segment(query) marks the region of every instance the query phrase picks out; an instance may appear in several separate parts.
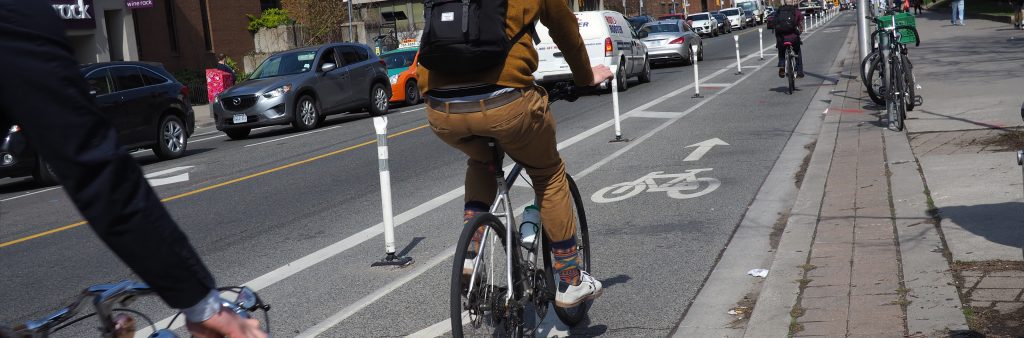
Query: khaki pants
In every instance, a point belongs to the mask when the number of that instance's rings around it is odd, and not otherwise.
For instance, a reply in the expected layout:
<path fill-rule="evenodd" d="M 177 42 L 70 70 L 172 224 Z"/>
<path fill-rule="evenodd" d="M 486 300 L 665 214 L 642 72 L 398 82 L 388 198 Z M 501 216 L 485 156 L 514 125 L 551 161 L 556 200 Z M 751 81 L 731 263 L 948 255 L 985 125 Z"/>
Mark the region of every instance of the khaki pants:
<path fill-rule="evenodd" d="M 568 239 L 575 234 L 575 222 L 564 164 L 556 148 L 555 130 L 556 124 L 548 109 L 547 94 L 541 87 L 522 89 L 523 96 L 503 106 L 478 112 L 450 114 L 427 107 L 428 120 L 432 129 L 441 140 L 467 154 L 469 158 L 465 179 L 465 200 L 482 202 L 489 205 L 494 202 L 497 192 L 496 181 L 488 166 L 494 156 L 488 147 L 486 137 L 495 139 L 507 155 L 523 166 L 533 183 L 544 229 L 550 240 L 559 241 Z"/>

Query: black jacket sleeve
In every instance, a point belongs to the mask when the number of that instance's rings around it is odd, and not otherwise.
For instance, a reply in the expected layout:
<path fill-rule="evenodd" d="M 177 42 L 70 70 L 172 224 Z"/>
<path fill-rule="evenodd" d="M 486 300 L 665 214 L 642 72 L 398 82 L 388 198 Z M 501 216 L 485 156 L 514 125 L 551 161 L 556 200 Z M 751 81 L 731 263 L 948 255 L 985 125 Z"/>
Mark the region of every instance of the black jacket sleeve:
<path fill-rule="evenodd" d="M 144 178 L 139 166 L 127 152 L 119 148 L 115 130 L 100 114 L 75 61 L 64 31 L 64 25 L 47 2 L 35 0 L 0 0 L 0 65 L 4 65 L 4 80 L 0 82 L 0 115 L 5 120 L 20 125 L 28 141 L 51 166 L 65 190 L 101 240 L 144 281 L 154 288 L 164 301 L 174 308 L 189 307 L 199 302 L 214 287 L 214 280 L 182 232 L 174 222 Z"/>

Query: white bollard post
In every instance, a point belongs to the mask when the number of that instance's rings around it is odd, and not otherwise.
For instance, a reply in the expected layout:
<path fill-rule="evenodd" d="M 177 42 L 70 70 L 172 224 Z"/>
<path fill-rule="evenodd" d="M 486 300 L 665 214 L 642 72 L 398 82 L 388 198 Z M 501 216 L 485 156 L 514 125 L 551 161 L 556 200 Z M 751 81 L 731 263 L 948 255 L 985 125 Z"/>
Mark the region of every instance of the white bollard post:
<path fill-rule="evenodd" d="M 373 120 L 377 138 L 377 145 L 382 208 L 386 255 L 382 261 L 371 264 L 371 266 L 406 266 L 412 263 L 412 259 L 408 257 L 400 257 L 396 256 L 394 225 L 394 219 L 392 205 L 392 197 L 389 166 L 388 161 L 389 156 L 387 142 L 387 117 L 375 117 Z"/>
<path fill-rule="evenodd" d="M 694 68 L 693 75 L 694 73 L 694 84 L 695 94 L 691 97 L 696 98 L 702 98 L 700 93 L 699 78 L 699 69 L 698 64 L 696 59 L 696 55 L 698 52 L 698 47 L 691 45 L 691 63 Z"/>
<path fill-rule="evenodd" d="M 763 44 L 763 29 L 759 27 L 758 29 L 759 37 L 759 59 L 763 61 L 764 60 L 764 56 L 763 51 L 764 51 Z"/>
<path fill-rule="evenodd" d="M 740 50 L 738 40 L 739 40 L 739 36 L 737 35 L 733 35 L 735 44 L 736 51 L 737 69 L 736 75 L 738 75 L 742 74 L 741 61 Z"/>
<path fill-rule="evenodd" d="M 611 88 L 613 104 L 613 110 L 615 133 L 615 138 L 609 142 L 623 142 L 628 140 L 622 138 L 620 119 L 619 94 L 618 95 L 617 77 L 618 73 L 616 68 L 624 66 L 622 64 L 611 68 L 613 76 L 611 80 Z M 629 79 L 628 78 L 623 80 L 625 81 Z"/>

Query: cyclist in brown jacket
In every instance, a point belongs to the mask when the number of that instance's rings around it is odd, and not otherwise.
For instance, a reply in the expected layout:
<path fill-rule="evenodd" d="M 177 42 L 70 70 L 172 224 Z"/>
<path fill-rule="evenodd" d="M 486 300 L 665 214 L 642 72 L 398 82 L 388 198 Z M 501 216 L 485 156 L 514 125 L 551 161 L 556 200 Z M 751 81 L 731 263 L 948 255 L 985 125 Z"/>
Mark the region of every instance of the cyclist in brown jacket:
<path fill-rule="evenodd" d="M 552 242 L 555 269 L 561 275 L 555 306 L 571 307 L 601 295 L 601 283 L 578 268 L 575 227 L 564 164 L 556 148 L 555 121 L 549 110 L 546 91 L 534 83 L 533 73 L 538 67 L 538 56 L 530 37 L 516 40 L 502 66 L 481 72 L 445 73 L 433 72 L 421 65 L 418 72 L 420 86 L 427 104 L 428 121 L 434 133 L 445 142 L 469 156 L 465 180 L 466 189 L 464 219 L 468 220 L 480 212 L 485 212 L 494 201 L 497 191 L 496 182 L 487 167 L 493 159 L 485 138 L 494 138 L 506 153 L 524 167 L 532 180 L 546 235 Z M 592 68 L 574 15 L 564 0 L 508 0 L 506 19 L 506 33 L 511 38 L 536 18 L 550 30 L 551 37 L 562 52 L 572 71 L 575 84 L 581 86 L 595 86 L 612 77 L 611 71 L 604 64 Z M 482 232 L 473 238 L 479 243 Z"/>

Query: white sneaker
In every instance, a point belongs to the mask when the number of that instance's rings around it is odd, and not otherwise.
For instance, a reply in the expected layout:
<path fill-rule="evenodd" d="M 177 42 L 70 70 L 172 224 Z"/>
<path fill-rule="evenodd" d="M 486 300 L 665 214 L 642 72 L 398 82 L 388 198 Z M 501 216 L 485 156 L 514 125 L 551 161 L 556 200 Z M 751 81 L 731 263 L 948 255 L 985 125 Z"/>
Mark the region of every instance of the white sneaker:
<path fill-rule="evenodd" d="M 580 272 L 581 284 L 574 286 L 569 284 L 563 292 L 561 282 L 559 282 L 559 290 L 556 294 L 555 301 L 556 306 L 562 308 L 569 308 L 574 307 L 583 302 L 598 298 L 603 292 L 603 288 L 601 282 L 595 279 L 586 272 L 581 270 Z"/>

